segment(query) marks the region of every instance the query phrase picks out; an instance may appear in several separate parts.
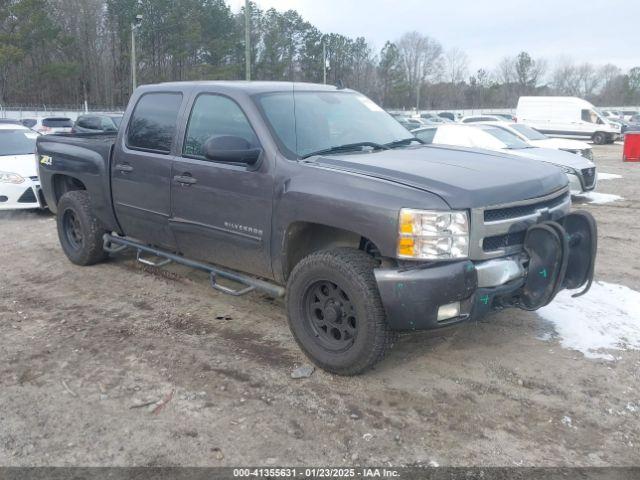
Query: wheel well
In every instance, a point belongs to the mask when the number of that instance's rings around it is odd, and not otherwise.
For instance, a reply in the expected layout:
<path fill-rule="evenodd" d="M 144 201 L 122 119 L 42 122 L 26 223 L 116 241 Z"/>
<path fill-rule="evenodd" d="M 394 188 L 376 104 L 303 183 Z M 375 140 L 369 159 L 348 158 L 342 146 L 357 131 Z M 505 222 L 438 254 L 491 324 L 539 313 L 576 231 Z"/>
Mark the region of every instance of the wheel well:
<path fill-rule="evenodd" d="M 85 185 L 79 180 L 73 177 L 67 175 L 55 174 L 52 180 L 53 182 L 53 189 L 55 197 L 55 202 L 57 206 L 61 197 L 66 193 L 70 191 L 79 190 L 86 190 Z"/>
<path fill-rule="evenodd" d="M 373 256 L 379 256 L 379 251 L 376 245 L 368 239 L 355 232 L 321 224 L 302 222 L 297 222 L 289 226 L 286 234 L 283 255 L 283 271 L 285 281 L 298 262 L 313 252 L 336 247 L 349 247 L 362 250 Z"/>

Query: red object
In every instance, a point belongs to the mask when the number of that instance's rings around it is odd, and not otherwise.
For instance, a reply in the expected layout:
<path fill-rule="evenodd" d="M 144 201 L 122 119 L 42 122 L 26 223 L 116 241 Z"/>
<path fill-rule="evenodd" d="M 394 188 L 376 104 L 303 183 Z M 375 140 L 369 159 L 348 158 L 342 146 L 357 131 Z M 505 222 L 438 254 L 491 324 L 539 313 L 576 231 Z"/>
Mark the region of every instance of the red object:
<path fill-rule="evenodd" d="M 640 162 L 640 132 L 627 132 L 624 138 L 623 157 L 623 161 L 628 162 Z"/>

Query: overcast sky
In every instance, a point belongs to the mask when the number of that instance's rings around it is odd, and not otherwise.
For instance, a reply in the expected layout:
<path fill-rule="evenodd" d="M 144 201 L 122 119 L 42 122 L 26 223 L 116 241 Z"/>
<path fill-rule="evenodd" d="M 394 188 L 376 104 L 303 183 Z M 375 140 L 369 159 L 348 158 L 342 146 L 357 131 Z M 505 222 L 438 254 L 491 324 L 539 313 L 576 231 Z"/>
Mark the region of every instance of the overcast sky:
<path fill-rule="evenodd" d="M 562 57 L 569 57 L 577 62 L 588 61 L 597 64 L 613 63 L 626 70 L 640 64 L 640 0 L 372 0 L 254 0 L 263 9 L 274 7 L 278 10 L 295 9 L 307 20 L 324 32 L 340 33 L 351 37 L 364 36 L 378 52 L 386 40 L 397 40 L 405 31 L 415 30 L 436 38 L 446 49 L 456 46 L 466 51 L 470 59 L 470 67 L 473 72 L 479 68 L 493 69 L 502 58 L 526 50 L 534 57 L 546 57 L 552 65 Z M 238 10 L 245 0 L 227 0 L 234 11 Z"/>

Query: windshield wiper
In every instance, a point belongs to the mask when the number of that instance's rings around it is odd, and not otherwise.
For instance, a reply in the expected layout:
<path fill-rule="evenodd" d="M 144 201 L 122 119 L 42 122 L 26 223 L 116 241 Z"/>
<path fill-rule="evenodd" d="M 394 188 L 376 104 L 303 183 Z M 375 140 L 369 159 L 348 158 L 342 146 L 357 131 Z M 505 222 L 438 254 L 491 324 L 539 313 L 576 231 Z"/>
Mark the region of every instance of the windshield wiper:
<path fill-rule="evenodd" d="M 304 159 L 314 156 L 319 155 L 361 150 L 365 147 L 369 147 L 374 150 L 387 150 L 390 148 L 388 146 L 379 144 L 374 142 L 356 142 L 358 143 L 353 143 L 335 146 L 306 154 L 299 158 Z"/>
<path fill-rule="evenodd" d="M 411 137 L 413 138 L 407 138 L 399 140 L 397 140 L 384 144 L 385 147 L 391 148 L 395 148 L 403 146 L 407 146 L 411 144 L 413 141 L 417 142 L 421 144 L 425 144 L 426 143 L 422 140 L 416 137 Z"/>

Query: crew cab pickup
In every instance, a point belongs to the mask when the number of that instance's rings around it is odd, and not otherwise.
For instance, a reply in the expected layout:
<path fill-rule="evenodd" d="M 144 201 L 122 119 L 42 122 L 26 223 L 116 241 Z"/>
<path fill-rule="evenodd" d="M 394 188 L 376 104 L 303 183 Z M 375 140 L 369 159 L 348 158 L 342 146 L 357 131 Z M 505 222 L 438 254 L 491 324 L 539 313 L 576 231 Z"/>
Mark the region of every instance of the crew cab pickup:
<path fill-rule="evenodd" d="M 423 144 L 371 100 L 353 90 L 323 85 L 276 82 L 183 82 L 143 86 L 134 92 L 117 134 L 75 134 L 39 137 L 37 144 L 41 184 L 48 206 L 56 214 L 61 249 L 75 265 L 91 265 L 122 249 L 135 249 L 140 261 L 160 266 L 171 260 L 210 272 L 212 287 L 235 296 L 256 290 L 285 298 L 289 327 L 302 350 L 321 368 L 342 375 L 359 374 L 380 360 L 399 332 L 442 328 L 480 317 L 491 311 L 511 306 L 531 311 L 549 303 L 562 288 L 588 290 L 592 280 L 596 248 L 596 224 L 588 212 L 570 212 L 571 203 L 566 174 L 555 166 L 494 152 Z"/>

